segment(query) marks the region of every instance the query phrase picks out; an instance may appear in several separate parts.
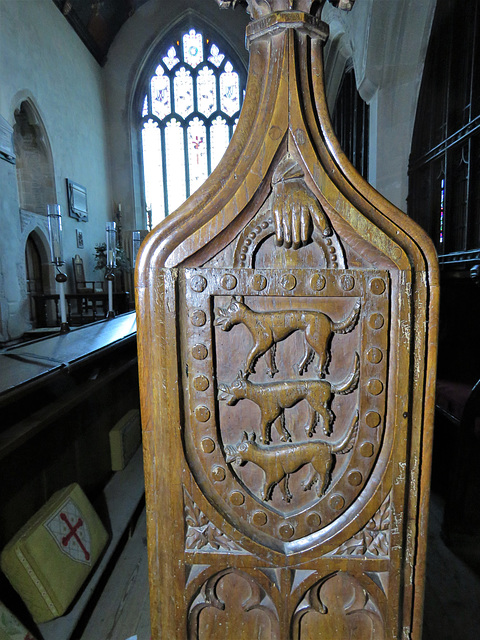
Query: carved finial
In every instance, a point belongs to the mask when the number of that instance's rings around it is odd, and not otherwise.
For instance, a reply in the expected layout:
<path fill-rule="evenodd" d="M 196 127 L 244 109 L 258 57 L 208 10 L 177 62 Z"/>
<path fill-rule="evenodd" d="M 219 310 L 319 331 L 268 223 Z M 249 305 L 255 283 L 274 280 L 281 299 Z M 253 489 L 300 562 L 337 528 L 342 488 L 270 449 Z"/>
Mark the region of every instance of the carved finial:
<path fill-rule="evenodd" d="M 319 16 L 326 0 L 215 0 L 221 9 L 236 8 L 237 4 L 247 6 L 247 11 L 254 20 L 277 11 L 301 11 L 312 15 Z M 328 0 L 333 6 L 342 10 L 349 11 L 353 8 L 355 0 Z"/>
<path fill-rule="evenodd" d="M 349 11 L 352 10 L 355 0 L 329 0 L 330 3 L 335 7 L 345 11 Z"/>

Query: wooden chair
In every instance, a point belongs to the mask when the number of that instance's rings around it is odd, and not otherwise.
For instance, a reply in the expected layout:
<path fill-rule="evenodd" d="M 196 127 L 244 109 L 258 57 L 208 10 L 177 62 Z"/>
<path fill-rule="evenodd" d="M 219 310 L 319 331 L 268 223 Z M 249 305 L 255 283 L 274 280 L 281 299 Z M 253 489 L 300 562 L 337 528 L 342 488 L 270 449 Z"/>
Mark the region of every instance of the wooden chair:
<path fill-rule="evenodd" d="M 76 293 L 82 294 L 83 293 L 88 293 L 103 292 L 103 281 L 86 280 L 83 263 L 83 260 L 77 253 L 72 260 L 75 287 Z"/>
<path fill-rule="evenodd" d="M 104 281 L 85 280 L 83 260 L 77 253 L 72 260 L 75 288 L 76 294 L 85 296 L 96 293 L 104 293 Z M 84 321 L 88 321 L 88 317 L 91 316 L 89 321 L 97 319 L 97 305 L 103 305 L 103 300 L 92 300 L 92 298 L 84 297 L 78 302 L 77 307 L 80 325 L 84 323 Z"/>

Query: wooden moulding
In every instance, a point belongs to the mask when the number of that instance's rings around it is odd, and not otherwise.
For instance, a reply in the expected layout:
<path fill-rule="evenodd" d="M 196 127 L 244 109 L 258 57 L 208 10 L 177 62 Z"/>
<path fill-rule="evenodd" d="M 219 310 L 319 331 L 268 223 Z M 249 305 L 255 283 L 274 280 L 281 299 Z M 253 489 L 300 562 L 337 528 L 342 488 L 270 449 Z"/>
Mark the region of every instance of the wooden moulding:
<path fill-rule="evenodd" d="M 438 314 L 438 272 L 434 248 L 421 229 L 364 181 L 345 158 L 332 131 L 324 96 L 322 48 L 327 32 L 308 1 L 267 3 L 251 1 L 248 6 L 254 20 L 249 27 L 250 70 L 244 106 L 235 134 L 222 162 L 202 187 L 150 234 L 137 261 L 138 336 L 146 485 L 153 638 L 273 638 L 277 639 L 350 638 L 353 627 L 362 639 L 421 638 Z"/>

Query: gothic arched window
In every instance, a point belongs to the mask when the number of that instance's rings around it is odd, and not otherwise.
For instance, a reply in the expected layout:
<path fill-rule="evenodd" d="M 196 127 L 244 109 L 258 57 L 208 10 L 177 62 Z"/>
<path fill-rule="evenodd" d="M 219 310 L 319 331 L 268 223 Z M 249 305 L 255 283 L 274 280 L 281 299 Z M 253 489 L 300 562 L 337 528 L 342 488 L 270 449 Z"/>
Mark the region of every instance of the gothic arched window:
<path fill-rule="evenodd" d="M 176 208 L 200 186 L 214 169 L 225 152 L 236 125 L 243 100 L 245 73 L 243 67 L 219 40 L 212 39 L 203 31 L 191 28 L 181 30 L 176 38 L 170 40 L 160 48 L 154 64 L 143 86 L 140 109 L 140 125 L 146 210 L 151 212 L 151 222 L 155 225 Z"/>
<path fill-rule="evenodd" d="M 480 6 L 477 2 L 467 3 L 456 0 L 445 0 L 437 4 L 425 65 L 416 116 L 409 170 L 409 214 L 421 224 L 434 241 L 441 265 L 473 265 L 480 257 Z"/>
<path fill-rule="evenodd" d="M 332 115 L 332 124 L 341 147 L 347 157 L 360 174 L 368 180 L 369 124 L 369 106 L 361 97 L 357 89 L 355 75 L 351 61 L 347 66 L 343 76 Z"/>

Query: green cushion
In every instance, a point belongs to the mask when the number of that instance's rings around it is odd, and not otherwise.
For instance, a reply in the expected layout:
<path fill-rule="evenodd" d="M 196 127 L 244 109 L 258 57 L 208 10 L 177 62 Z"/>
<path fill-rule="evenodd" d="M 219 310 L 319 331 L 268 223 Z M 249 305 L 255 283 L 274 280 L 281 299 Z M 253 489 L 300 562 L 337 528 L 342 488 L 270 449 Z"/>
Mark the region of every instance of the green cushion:
<path fill-rule="evenodd" d="M 132 409 L 117 423 L 109 433 L 111 456 L 112 470 L 117 471 L 122 470 L 128 463 L 138 448 L 141 442 L 141 436 L 140 415 L 138 409 Z"/>
<path fill-rule="evenodd" d="M 10 611 L 0 601 L 0 640 L 35 640 L 34 636 L 29 633 L 28 631 Z"/>
<path fill-rule="evenodd" d="M 73 484 L 55 493 L 50 499 L 26 524 L 5 547 L 1 555 L 0 563 L 3 571 L 30 611 L 36 623 L 45 622 L 62 615 L 75 597 L 82 584 L 89 574 L 106 544 L 108 536 L 98 516 L 78 484 Z"/>

